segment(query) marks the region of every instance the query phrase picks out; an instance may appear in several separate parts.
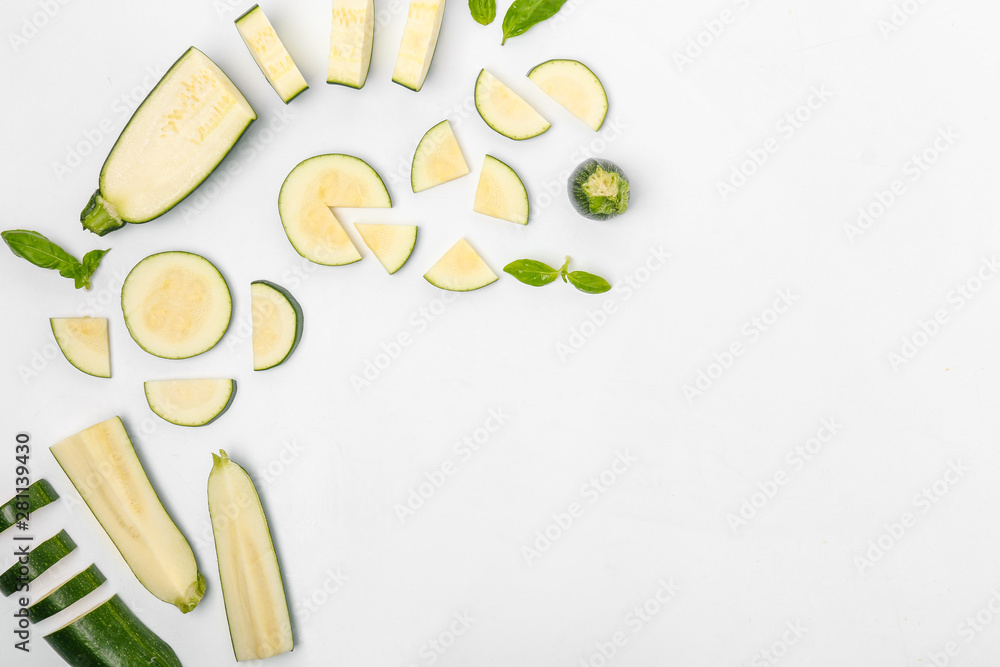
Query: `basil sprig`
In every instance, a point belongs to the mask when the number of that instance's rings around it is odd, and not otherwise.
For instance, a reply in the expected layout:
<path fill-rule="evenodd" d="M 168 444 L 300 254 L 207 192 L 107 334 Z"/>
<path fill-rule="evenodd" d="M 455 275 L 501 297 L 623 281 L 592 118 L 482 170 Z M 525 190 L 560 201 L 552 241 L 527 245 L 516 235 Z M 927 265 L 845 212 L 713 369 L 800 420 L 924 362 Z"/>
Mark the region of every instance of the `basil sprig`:
<path fill-rule="evenodd" d="M 496 13 L 496 4 L 495 0 L 469 0 L 469 5 L 472 16 L 480 25 L 488 25 L 494 20 Z"/>
<path fill-rule="evenodd" d="M 514 261 L 505 266 L 503 270 L 521 282 L 532 286 L 539 287 L 547 285 L 561 278 L 581 291 L 590 294 L 600 294 L 610 290 L 611 286 L 605 278 L 583 271 L 567 271 L 571 257 L 567 256 L 565 262 L 558 270 L 544 263 L 536 260 L 524 259 Z"/>
<path fill-rule="evenodd" d="M 108 250 L 93 250 L 84 255 L 82 262 L 40 233 L 27 230 L 9 230 L 0 232 L 0 236 L 14 254 L 39 267 L 56 270 L 63 276 L 74 280 L 76 288 L 91 289 L 91 277 L 99 265 L 101 260 Z"/>
<path fill-rule="evenodd" d="M 506 13 L 502 24 L 503 36 L 502 45 L 508 38 L 520 35 L 527 31 L 532 27 L 556 14 L 567 0 L 514 0 Z"/>

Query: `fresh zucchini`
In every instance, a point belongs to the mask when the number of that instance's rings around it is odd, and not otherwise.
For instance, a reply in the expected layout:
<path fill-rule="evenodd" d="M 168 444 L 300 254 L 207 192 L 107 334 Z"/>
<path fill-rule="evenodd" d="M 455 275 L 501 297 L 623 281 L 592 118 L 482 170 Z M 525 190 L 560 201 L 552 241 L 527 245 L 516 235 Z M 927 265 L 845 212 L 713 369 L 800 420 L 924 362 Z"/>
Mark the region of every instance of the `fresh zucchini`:
<path fill-rule="evenodd" d="M 181 663 L 173 649 L 150 629 L 132 612 L 117 594 L 109 599 L 78 616 L 62 627 L 43 638 L 71 667 L 181 667 Z"/>
<path fill-rule="evenodd" d="M 417 225 L 409 225 L 365 224 L 360 223 L 353 224 L 363 240 L 389 274 L 393 274 L 403 266 L 410 256 L 415 246 L 417 234 Z"/>
<path fill-rule="evenodd" d="M 484 161 L 475 197 L 473 210 L 478 213 L 524 225 L 528 224 L 529 212 L 529 202 L 526 190 L 519 176 L 505 163 L 490 155 L 486 155 Z"/>
<path fill-rule="evenodd" d="M 364 86 L 368 75 L 372 55 L 375 19 L 374 0 L 333 0 L 331 36 L 328 62 L 327 83 L 343 85 L 358 89 Z"/>
<path fill-rule="evenodd" d="M 244 469 L 231 461 L 224 450 L 218 456 L 213 453 L 213 466 L 208 481 L 208 501 L 218 559 L 222 590 L 234 653 L 237 661 L 261 659 L 291 651 L 294 646 L 289 614 L 280 570 L 266 518 L 253 482 Z"/>
<path fill-rule="evenodd" d="M 439 36 L 446 4 L 446 0 L 410 0 L 408 14 L 392 78 L 394 82 L 415 91 L 419 91 L 423 85 L 433 58 Z"/>
<path fill-rule="evenodd" d="M 307 89 L 308 85 L 261 8 L 256 4 L 235 20 L 235 25 L 243 40 L 264 76 L 285 104 Z"/>
<path fill-rule="evenodd" d="M 289 357 L 301 340 L 303 328 L 303 312 L 297 300 L 284 288 L 268 281 L 260 280 L 251 283 L 251 308 L 253 363 L 255 371 L 266 370 L 281 364 Z"/>
<path fill-rule="evenodd" d="M 108 331 L 108 322 L 107 318 L 80 317 L 78 318 L 50 318 L 50 325 L 57 343 L 65 358 L 75 367 L 85 373 L 96 377 L 111 378 L 110 353 Z"/>
<path fill-rule="evenodd" d="M 525 140 L 539 135 L 547 131 L 551 126 L 549 122 L 512 90 L 485 69 L 482 69 L 476 82 L 474 95 L 477 111 L 489 127 L 503 136 L 516 140 Z"/>
<path fill-rule="evenodd" d="M 426 280 L 436 287 L 451 291 L 471 291 L 488 285 L 498 280 L 497 276 L 464 238 L 458 241 L 424 276 Z"/>
<path fill-rule="evenodd" d="M 417 193 L 443 183 L 453 180 L 469 173 L 469 169 L 448 120 L 447 119 L 437 124 L 425 133 L 418 145 L 411 165 L 411 184 L 413 192 Z"/>
<path fill-rule="evenodd" d="M 198 355 L 214 347 L 223 336 L 228 328 L 232 312 L 232 298 L 225 279 L 215 266 L 205 258 L 189 252 L 169 251 L 151 255 L 142 260 L 130 271 L 123 284 L 121 301 L 125 322 L 130 334 L 137 344 L 150 354 L 169 359 L 181 359 Z"/>
<path fill-rule="evenodd" d="M 23 555 L 15 548 L 14 553 L 19 556 L 19 560 L 7 570 L 0 575 L 0 591 L 5 596 L 9 596 L 23 587 L 26 582 L 31 582 L 78 547 L 64 529 L 54 536 L 34 547 L 28 553 Z M 18 547 L 24 547 L 27 543 L 19 542 Z"/>
<path fill-rule="evenodd" d="M 609 161 L 591 158 L 580 164 L 569 177 L 568 186 L 569 197 L 574 207 L 580 215 L 593 220 L 607 220 L 625 212 L 628 208 L 630 192 L 629 180 L 623 171 L 616 165 Z"/>
<path fill-rule="evenodd" d="M 106 578 L 96 565 L 91 564 L 88 568 L 78 573 L 58 587 L 52 590 L 34 603 L 28 610 L 29 619 L 33 623 L 38 623 L 52 616 L 80 600 L 95 590 L 106 581 Z"/>
<path fill-rule="evenodd" d="M 80 215 L 84 228 L 102 236 L 123 226 L 126 222 L 143 223 L 164 214 L 197 188 L 219 164 L 257 116 L 244 96 L 220 68 L 201 51 L 191 46 L 173 65 L 137 109 L 112 148 L 101 170 L 98 188 Z"/>
<path fill-rule="evenodd" d="M 16 495 L 0 507 L 0 534 L 22 520 L 29 520 L 31 513 L 57 500 L 60 496 L 46 479 L 40 479 L 27 487 L 24 492 Z"/>
<path fill-rule="evenodd" d="M 184 614 L 195 608 L 204 594 L 205 582 L 198 569 L 191 547 L 167 513 L 151 485 L 120 419 L 114 417 L 88 428 L 53 445 L 50 450 L 142 585 L 160 600 L 176 605 Z"/>
<path fill-rule="evenodd" d="M 294 249 L 305 258 L 317 264 L 334 266 L 352 263 L 362 259 L 360 254 L 333 213 L 330 207 L 389 208 L 393 204 L 381 176 L 361 158 L 340 154 L 327 154 L 306 159 L 294 167 L 282 184 L 278 201 L 279 214 L 286 234 Z"/>
<path fill-rule="evenodd" d="M 608 111 L 608 100 L 606 92 L 599 78 L 585 65 L 579 61 L 566 59 L 555 59 L 544 62 L 530 70 L 527 76 L 548 95 L 579 119 L 596 131 L 602 126 Z"/>
<path fill-rule="evenodd" d="M 236 382 L 231 379 L 187 379 L 183 380 L 162 380 L 146 381 L 143 386 L 148 405 L 153 412 L 164 420 L 177 425 L 193 427 L 206 425 L 219 417 L 230 407 L 236 392 Z"/>

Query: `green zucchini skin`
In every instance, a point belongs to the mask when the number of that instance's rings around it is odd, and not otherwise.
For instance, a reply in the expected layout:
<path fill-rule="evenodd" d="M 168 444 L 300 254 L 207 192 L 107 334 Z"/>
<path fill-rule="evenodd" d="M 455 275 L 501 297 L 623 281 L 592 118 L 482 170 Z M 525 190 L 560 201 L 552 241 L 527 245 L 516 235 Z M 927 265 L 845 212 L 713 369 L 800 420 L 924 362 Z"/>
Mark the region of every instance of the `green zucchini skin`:
<path fill-rule="evenodd" d="M 9 596 L 18 590 L 25 581 L 29 582 L 35 579 L 64 557 L 78 547 L 64 529 L 59 533 L 30 550 L 26 563 L 17 562 L 0 576 L 0 591 L 5 596 Z M 25 574 L 19 570 L 23 567 L 28 570 Z"/>
<path fill-rule="evenodd" d="M 57 500 L 60 496 L 46 479 L 39 479 L 28 487 L 25 492 L 12 498 L 0 508 L 0 534 L 21 520 L 29 518 L 31 513 Z"/>
<path fill-rule="evenodd" d="M 173 649 L 163 640 L 149 629 L 127 606 L 117 594 L 107 601 L 67 625 L 44 637 L 47 643 L 72 667 L 136 667 L 140 666 L 181 667 L 181 663 Z"/>
<path fill-rule="evenodd" d="M 593 220 L 607 220 L 625 212 L 628 206 L 630 193 L 628 176 L 617 165 L 609 161 L 591 158 L 578 165 L 569 178 L 567 188 L 570 200 L 577 212 L 584 217 Z M 590 198 L 584 190 L 584 186 L 591 177 L 597 172 L 599 168 L 608 173 L 618 175 L 618 188 L 617 195 L 613 200 L 604 197 Z"/>
<path fill-rule="evenodd" d="M 31 623 L 38 623 L 54 615 L 78 601 L 96 589 L 105 582 L 106 578 L 96 565 L 92 564 L 67 581 L 61 586 L 39 600 L 27 610 Z"/>

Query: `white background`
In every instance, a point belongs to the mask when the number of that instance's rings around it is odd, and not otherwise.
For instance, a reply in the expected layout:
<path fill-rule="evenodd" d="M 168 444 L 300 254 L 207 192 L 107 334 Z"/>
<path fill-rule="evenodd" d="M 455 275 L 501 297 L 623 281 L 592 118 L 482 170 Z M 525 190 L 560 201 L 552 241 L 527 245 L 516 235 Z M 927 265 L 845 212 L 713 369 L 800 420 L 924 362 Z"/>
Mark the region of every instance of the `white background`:
<path fill-rule="evenodd" d="M 74 291 L 68 280 L 0 252 L 4 304 L 0 478 L 11 489 L 15 433 L 31 433 L 34 477 L 49 477 L 65 499 L 35 516 L 31 528 L 40 539 L 65 526 L 80 547 L 63 567 L 36 583 L 39 591 L 94 561 L 110 578 L 98 595 L 116 593 L 191 666 L 233 662 L 204 493 L 212 452 L 222 447 L 254 476 L 267 510 L 293 615 L 296 649 L 269 665 L 602 665 L 600 646 L 622 633 L 609 665 L 764 665 L 777 654 L 781 665 L 987 665 L 1000 657 L 1000 621 L 987 606 L 1000 582 L 997 333 L 1000 286 L 986 263 L 999 250 L 997 197 L 998 6 L 983 0 L 909 0 L 893 26 L 891 0 L 680 3 L 569 1 L 559 16 L 500 47 L 500 20 L 481 28 L 461 0 L 451 2 L 426 86 L 416 94 L 389 81 L 406 14 L 402 3 L 382 2 L 369 81 L 361 91 L 325 85 L 330 3 L 314 1 L 262 5 L 312 87 L 286 108 L 265 82 L 231 23 L 250 2 L 55 2 L 8 0 L 0 24 L 0 87 L 4 91 L 3 228 L 36 228 L 74 253 L 111 246 L 90 293 Z M 76 222 L 114 139 L 149 86 L 190 44 L 200 47 L 234 79 L 260 115 L 236 151 L 195 196 L 161 218 L 99 239 Z M 46 447 L 115 413 L 125 420 L 152 481 L 195 551 L 209 590 L 198 609 L 184 616 L 143 590 L 52 459 Z M 401 272 L 389 277 L 349 227 L 366 259 L 346 267 L 314 267 L 293 252 L 277 219 L 276 193 L 287 172 L 303 158 L 328 151 L 360 155 L 383 174 L 394 209 L 347 212 L 342 220 L 420 224 L 418 247 Z M 216 349 L 186 362 L 154 359 L 130 340 L 117 305 L 123 275 L 145 255 L 174 248 L 202 253 L 223 271 L 235 296 L 234 324 Z M 462 235 L 496 271 L 520 256 L 559 264 L 564 257 L 623 286 L 603 297 L 584 295 L 561 283 L 534 290 L 509 278 L 445 304 L 421 274 Z M 305 336 L 289 363 L 253 374 L 247 328 L 249 282 L 263 277 L 289 287 L 305 310 Z M 206 428 L 184 429 L 155 418 L 142 397 L 143 379 L 234 376 L 240 387 L 231 411 Z M 523 78 L 529 67 L 556 56 L 582 59 L 604 80 L 612 107 L 598 136 Z M 617 162 L 631 177 L 633 200 L 626 216 L 602 224 L 578 217 L 565 198 L 564 175 L 590 151 Z M 546 135 L 516 143 L 491 131 L 469 106 L 475 76 L 487 67 L 553 122 Z M 114 378 L 102 381 L 74 370 L 55 350 L 47 319 L 90 312 L 110 319 Z M 473 174 L 416 196 L 408 188 L 409 159 L 424 130 L 449 117 Z M 470 212 L 479 170 L 486 152 L 508 162 L 523 177 L 532 199 L 532 222 L 524 228 Z M 61 665 L 40 637 L 55 626 L 36 626 L 28 659 L 12 649 L 12 600 L 0 601 L 0 664 Z M 395 507 L 448 460 L 458 468 L 415 514 L 402 522 Z M 469 461 L 453 445 L 482 426 L 491 408 L 509 417 Z M 351 381 L 403 332 L 413 340 L 360 392 Z M 523 549 L 576 501 L 583 513 L 534 558 Z M 597 500 L 585 485 L 624 452 L 636 460 Z M 860 235 L 848 229 L 898 179 L 902 194 Z M 842 425 L 807 463 L 787 454 L 816 435 L 824 418 Z M 657 613 L 637 628 L 630 611 L 650 601 Z M 794 303 L 774 321 L 769 309 L 782 290 Z M 456 613 L 475 619 L 461 637 L 448 634 Z M 778 148 L 760 168 L 745 162 L 765 145 Z M 651 249 L 671 254 L 667 265 L 646 271 Z M 679 589 L 665 605 L 654 601 L 663 580 Z M 945 319 L 932 336 L 916 335 L 940 310 Z M 911 157 L 926 150 L 935 163 L 914 173 Z M 0 568 L 14 562 L 7 534 L 0 542 Z M 936 153 L 935 136 L 950 129 L 954 139 Z M 951 486 L 942 481 L 951 465 L 964 471 Z M 736 341 L 744 352 L 730 363 L 724 352 Z M 938 480 L 935 503 L 917 498 Z M 726 195 L 718 184 L 742 183 Z"/>

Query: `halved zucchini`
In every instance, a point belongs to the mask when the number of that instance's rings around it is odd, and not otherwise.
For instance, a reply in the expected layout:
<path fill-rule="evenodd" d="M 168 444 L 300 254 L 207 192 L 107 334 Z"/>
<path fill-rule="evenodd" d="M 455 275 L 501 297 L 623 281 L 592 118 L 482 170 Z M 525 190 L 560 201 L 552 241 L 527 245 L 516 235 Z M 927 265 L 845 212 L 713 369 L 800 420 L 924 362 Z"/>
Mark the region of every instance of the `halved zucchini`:
<path fill-rule="evenodd" d="M 187 379 L 185 380 L 167 380 L 145 381 L 144 386 L 145 396 L 151 410 L 161 418 L 173 424 L 192 427 L 206 425 L 221 416 L 230 406 L 236 393 L 236 382 L 231 379 Z"/>
<path fill-rule="evenodd" d="M 408 14 L 393 74 L 393 81 L 416 92 L 420 90 L 426 78 L 437 44 L 446 4 L 446 0 L 410 0 Z"/>
<path fill-rule="evenodd" d="M 539 135 L 547 131 L 551 126 L 549 122 L 512 90 L 483 68 L 477 80 L 475 87 L 475 103 L 478 112 L 489 127 L 502 135 L 515 140 L 525 140 Z"/>
<path fill-rule="evenodd" d="M 497 276 L 463 237 L 424 275 L 425 279 L 433 285 L 446 290 L 463 292 L 478 289 L 496 281 Z"/>
<path fill-rule="evenodd" d="M 29 520 L 31 513 L 57 500 L 59 495 L 49 482 L 43 478 L 38 480 L 27 487 L 23 492 L 16 495 L 0 507 L 0 534 L 21 520 Z"/>
<path fill-rule="evenodd" d="M 251 309 L 253 360 L 254 371 L 265 370 L 283 363 L 291 354 L 301 339 L 303 327 L 303 311 L 295 298 L 284 288 L 268 281 L 260 280 L 251 283 Z"/>
<path fill-rule="evenodd" d="M 527 76 L 547 94 L 571 113 L 596 131 L 600 129 L 608 111 L 608 100 L 606 92 L 599 78 L 585 65 L 579 61 L 566 59 L 553 59 L 540 64 L 530 70 Z"/>
<path fill-rule="evenodd" d="M 373 44 L 375 17 L 374 0 L 333 0 L 332 21 L 328 66 L 327 83 L 343 85 L 358 89 L 362 88 L 365 84 L 370 67 Z"/>
<path fill-rule="evenodd" d="M 366 244 L 389 274 L 393 274 L 403 266 L 410 256 L 415 246 L 417 234 L 417 225 L 409 225 L 365 224 L 354 223 L 355 227 Z"/>
<path fill-rule="evenodd" d="M 514 170 L 493 156 L 486 155 L 484 161 L 476 194 L 473 210 L 478 213 L 524 225 L 528 223 L 529 211 L 529 202 L 526 190 L 521 180 Z"/>
<path fill-rule="evenodd" d="M 118 595 L 114 596 L 81 614 L 59 629 L 45 636 L 46 642 L 72 667 L 129 667 L 136 666 L 181 667 L 181 663 L 172 648 L 151 630 L 132 612 Z"/>
<path fill-rule="evenodd" d="M 189 358 L 207 351 L 219 342 L 228 328 L 232 312 L 232 298 L 225 279 L 215 266 L 202 256 L 182 251 L 167 251 L 148 256 L 134 266 L 123 283 L 121 303 L 126 325 L 131 336 L 144 350 L 156 356 L 171 359 Z"/>
<path fill-rule="evenodd" d="M 165 510 L 144 471 L 122 422 L 117 416 L 88 428 L 50 447 L 52 453 L 142 585 L 160 600 L 176 605 L 184 614 L 195 608 L 204 594 L 205 582 L 198 570 L 192 549 Z"/>
<path fill-rule="evenodd" d="M 418 145 L 411 165 L 411 184 L 413 192 L 417 193 L 440 184 L 453 180 L 469 173 L 469 169 L 448 120 L 447 119 L 437 124 L 425 133 Z"/>
<path fill-rule="evenodd" d="M 102 236 L 123 226 L 126 222 L 141 223 L 154 219 L 172 208 L 198 187 L 219 164 L 257 116 L 244 96 L 220 68 L 201 51 L 191 46 L 173 65 L 137 109 L 109 153 L 100 173 L 99 186 L 80 216 L 84 228 Z"/>
<path fill-rule="evenodd" d="M 108 322 L 107 318 L 80 317 L 78 318 L 50 318 L 50 324 L 57 343 L 64 356 L 74 367 L 92 376 L 106 378 L 111 378 L 109 339 L 108 334 Z"/>
<path fill-rule="evenodd" d="M 280 570 L 266 518 L 256 490 L 250 477 L 241 467 L 231 461 L 224 450 L 218 456 L 213 453 L 213 467 L 208 480 L 208 501 L 217 553 L 224 600 L 234 653 L 237 661 L 260 659 L 291 651 L 294 646 L 290 621 Z"/>
<path fill-rule="evenodd" d="M 21 555 L 17 562 L 0 575 L 0 591 L 5 596 L 9 596 L 39 576 L 63 558 L 77 548 L 76 544 L 64 529 L 60 532 L 31 549 L 27 555 Z M 16 548 L 15 555 L 20 555 Z M 18 546 L 24 546 L 24 542 Z"/>
<path fill-rule="evenodd" d="M 360 260 L 361 256 L 332 211 L 330 207 L 389 208 L 393 204 L 381 176 L 361 158 L 340 154 L 327 154 L 306 159 L 293 168 L 282 185 L 278 199 L 279 214 L 287 236 L 295 250 L 305 258 L 315 263 L 332 266 L 348 264 Z"/>
<path fill-rule="evenodd" d="M 38 623 L 65 609 L 83 598 L 95 590 L 106 581 L 106 578 L 96 565 L 91 564 L 88 568 L 78 573 L 36 601 L 28 610 L 29 619 L 33 623 Z"/>
<path fill-rule="evenodd" d="M 274 90 L 286 104 L 303 91 L 308 89 L 308 85 L 261 8 L 256 4 L 235 20 L 235 25 L 243 40 L 261 71 Z"/>

